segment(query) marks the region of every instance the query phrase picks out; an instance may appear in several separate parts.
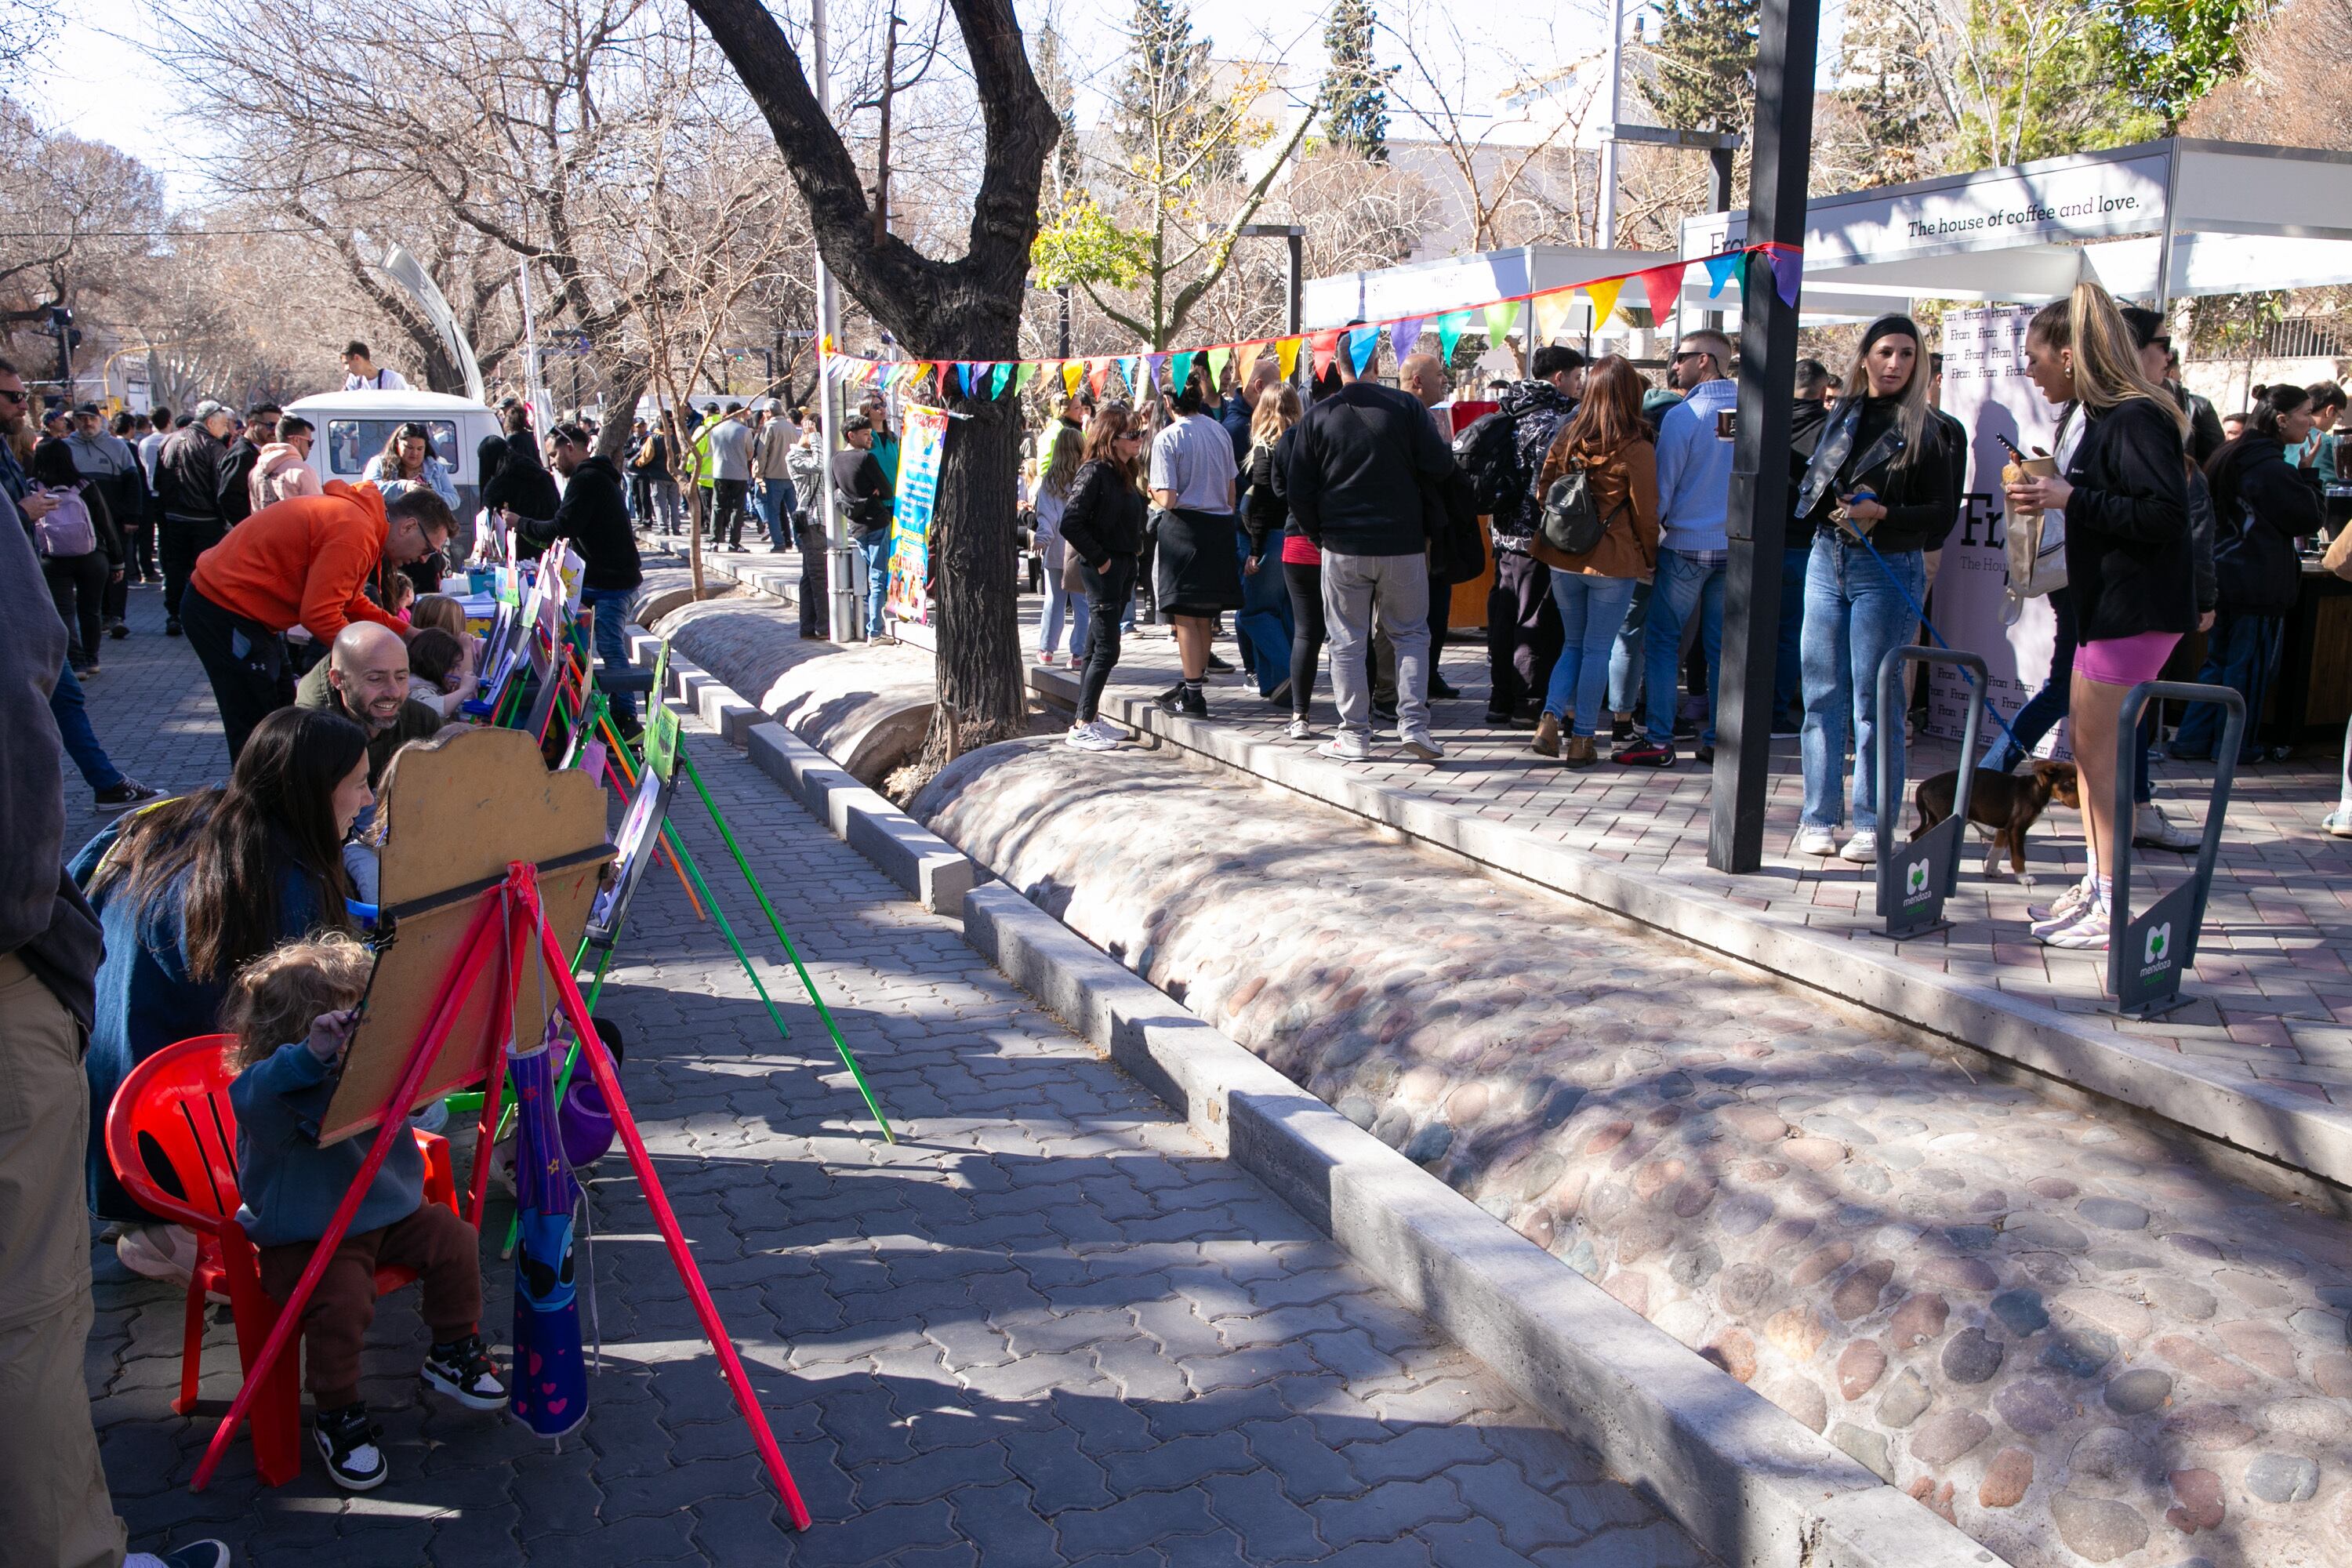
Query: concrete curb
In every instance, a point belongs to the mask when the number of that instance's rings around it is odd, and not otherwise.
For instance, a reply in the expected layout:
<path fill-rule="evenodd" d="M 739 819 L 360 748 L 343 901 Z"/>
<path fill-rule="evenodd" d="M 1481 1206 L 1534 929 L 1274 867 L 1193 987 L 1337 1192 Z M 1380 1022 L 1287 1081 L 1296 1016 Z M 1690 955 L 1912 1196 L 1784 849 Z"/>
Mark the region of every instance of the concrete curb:
<path fill-rule="evenodd" d="M 751 760 L 836 835 L 864 855 L 913 899 L 936 914 L 960 915 L 966 893 L 990 874 L 835 763 L 831 758 L 740 699 L 730 688 L 674 651 L 668 666 L 670 690 L 656 695 L 682 702 L 730 743 L 746 749 Z M 632 661 L 650 669 L 661 638 L 638 627 L 630 627 Z"/>
<path fill-rule="evenodd" d="M 1001 883 L 974 885 L 987 875 L 944 840 L 900 813 L 778 723 L 741 725 L 751 757 L 839 836 L 935 912 L 960 915 L 971 946 L 1177 1111 L 1218 1152 L 1267 1184 L 1380 1279 L 1652 1499 L 1707 1551 L 1739 1568 L 1981 1568 L 2002 1560 L 1364 1131 Z M 749 707 L 709 674 L 672 655 L 672 692 L 715 727 Z M 632 627 L 632 658 L 649 667 L 660 639 Z"/>
<path fill-rule="evenodd" d="M 1628 918 L 2075 1087 L 2154 1115 L 2188 1131 L 2341 1186 L 2352 1184 L 2352 1112 L 2116 1033 L 2083 1027 L 2066 1013 L 1971 982 L 1903 965 L 1890 948 L 1824 936 L 1793 921 L 1623 871 L 1586 851 L 1540 841 L 1477 815 L 1358 778 L 1338 767 L 1217 726 L 1166 713 L 1147 699 L 1106 698 L 1106 716 L 1188 751 L 1393 829 L 1425 844 Z M 1075 702 L 1076 682 L 1063 671 L 1033 666 L 1027 679 L 1038 696 L 1063 708 Z"/>

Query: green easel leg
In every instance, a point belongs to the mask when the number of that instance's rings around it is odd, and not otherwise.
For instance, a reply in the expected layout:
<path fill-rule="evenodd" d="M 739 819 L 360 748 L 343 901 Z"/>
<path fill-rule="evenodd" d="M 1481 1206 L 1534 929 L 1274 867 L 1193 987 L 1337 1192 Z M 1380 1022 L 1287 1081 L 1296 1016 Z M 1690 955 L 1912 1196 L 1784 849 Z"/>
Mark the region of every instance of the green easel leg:
<path fill-rule="evenodd" d="M 842 1061 L 849 1071 L 869 1111 L 882 1130 L 886 1142 L 895 1143 L 895 1137 L 853 1053 L 847 1046 L 778 915 L 747 861 L 740 847 L 712 799 L 689 756 L 681 749 L 678 761 L 723 839 L 740 872 L 764 911 L 772 931 L 802 982 L 811 1002 L 823 1021 Z"/>

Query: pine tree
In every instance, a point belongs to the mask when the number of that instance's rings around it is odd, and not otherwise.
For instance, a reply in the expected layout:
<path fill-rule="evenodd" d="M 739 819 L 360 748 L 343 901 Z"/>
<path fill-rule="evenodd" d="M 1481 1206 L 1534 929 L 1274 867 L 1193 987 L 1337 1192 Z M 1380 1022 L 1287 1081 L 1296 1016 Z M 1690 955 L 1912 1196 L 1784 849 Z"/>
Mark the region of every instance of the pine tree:
<path fill-rule="evenodd" d="M 1128 62 L 1113 104 L 1112 128 L 1116 143 L 1128 163 L 1150 165 L 1213 133 L 1213 121 L 1222 111 L 1210 97 L 1208 37 L 1194 38 L 1189 7 L 1184 0 L 1134 0 Z"/>
<path fill-rule="evenodd" d="M 1078 129 L 1075 110 L 1075 88 L 1068 75 L 1059 32 L 1050 23 L 1040 29 L 1033 68 L 1040 88 L 1054 109 L 1062 131 L 1047 172 L 1048 188 L 1055 206 L 1079 194 L 1080 181 Z"/>
<path fill-rule="evenodd" d="M 1332 144 L 1348 148 L 1373 163 L 1387 163 L 1385 136 L 1388 123 L 1386 84 L 1399 68 L 1378 66 L 1373 58 L 1374 0 L 1337 0 L 1324 36 L 1329 60 L 1322 85 L 1320 106 L 1326 137 Z"/>
<path fill-rule="evenodd" d="M 1664 125 L 1675 129 L 1745 132 L 1752 121 L 1758 40 L 1758 0 L 1662 0 L 1663 19 L 1648 53 L 1651 67 L 1639 84 L 1643 95 Z"/>

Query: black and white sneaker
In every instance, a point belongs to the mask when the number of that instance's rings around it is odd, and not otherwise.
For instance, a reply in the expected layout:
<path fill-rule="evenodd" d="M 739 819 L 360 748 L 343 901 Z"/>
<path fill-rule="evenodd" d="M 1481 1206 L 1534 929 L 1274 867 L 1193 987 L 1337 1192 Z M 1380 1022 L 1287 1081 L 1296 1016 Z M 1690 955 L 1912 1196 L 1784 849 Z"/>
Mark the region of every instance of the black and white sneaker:
<path fill-rule="evenodd" d="M 388 1466 L 380 1444 L 382 1428 L 370 1419 L 364 1404 L 357 1403 L 336 1409 L 319 1412 L 314 1419 L 314 1439 L 326 1462 L 330 1476 L 340 1487 L 352 1491 L 368 1491 L 383 1484 L 388 1475 Z"/>
<path fill-rule="evenodd" d="M 434 1344 L 424 1363 L 420 1377 L 425 1386 L 446 1395 L 471 1409 L 488 1412 L 505 1407 L 509 1394 L 478 1332 L 449 1345 Z"/>

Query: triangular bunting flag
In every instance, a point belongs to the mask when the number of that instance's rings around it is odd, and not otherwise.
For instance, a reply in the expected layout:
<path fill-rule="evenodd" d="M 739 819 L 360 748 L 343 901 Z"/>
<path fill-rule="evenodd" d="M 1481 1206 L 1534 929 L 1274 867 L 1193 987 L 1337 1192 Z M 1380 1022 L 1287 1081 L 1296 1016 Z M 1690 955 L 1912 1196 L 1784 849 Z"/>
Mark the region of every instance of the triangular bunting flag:
<path fill-rule="evenodd" d="M 969 395 L 972 386 L 973 366 L 971 362 L 959 362 L 956 367 L 958 383 L 961 390 L 964 395 Z"/>
<path fill-rule="evenodd" d="M 1160 369 L 1167 362 L 1169 356 L 1163 353 L 1147 353 L 1142 355 L 1144 382 L 1135 389 L 1139 397 L 1154 389 L 1159 383 Z"/>
<path fill-rule="evenodd" d="M 1391 340 L 1393 352 L 1401 364 L 1404 358 L 1415 353 L 1428 320 L 1426 316 L 1403 319 L 1392 324 L 1391 331 Z"/>
<path fill-rule="evenodd" d="M 1060 363 L 1059 373 L 1064 384 L 1066 395 L 1076 397 L 1084 368 L 1082 362 L 1075 361 L 1065 361 Z"/>
<path fill-rule="evenodd" d="M 1662 328 L 1675 312 L 1687 264 L 1678 262 L 1650 268 L 1638 275 L 1651 310 L 1654 325 Z"/>
<path fill-rule="evenodd" d="M 1784 305 L 1794 309 L 1800 297 L 1802 270 L 1802 253 L 1796 249 L 1776 249 L 1768 252 L 1774 276 L 1776 292 Z"/>
<path fill-rule="evenodd" d="M 1239 384 L 1245 386 L 1256 376 L 1270 347 L 1267 342 L 1261 341 L 1241 346 L 1237 353 L 1236 379 Z"/>
<path fill-rule="evenodd" d="M 1704 263 L 1710 277 L 1709 300 L 1717 297 L 1727 283 L 1731 282 L 1740 270 L 1744 254 L 1736 252 L 1726 255 L 1707 258 Z"/>
<path fill-rule="evenodd" d="M 1328 371 L 1337 352 L 1340 329 L 1323 330 L 1308 335 L 1307 341 L 1311 351 L 1313 375 L 1319 380 Z"/>
<path fill-rule="evenodd" d="M 1550 343 L 1567 333 L 1574 297 L 1572 289 L 1559 289 L 1538 295 L 1531 300 L 1533 325 L 1531 346 Z"/>
<path fill-rule="evenodd" d="M 1622 277 L 1595 280 L 1583 286 L 1591 304 L 1592 313 L 1592 329 L 1596 333 L 1612 314 L 1626 280 Z"/>
<path fill-rule="evenodd" d="M 989 378 L 988 395 L 992 400 L 1001 397 L 1012 373 L 1012 366 L 1009 363 L 1000 362 L 992 366 Z"/>
<path fill-rule="evenodd" d="M 1517 300 L 1492 303 L 1485 307 L 1484 315 L 1490 347 L 1499 347 L 1518 318 L 1520 306 Z"/>
<path fill-rule="evenodd" d="M 1233 350 L 1227 346 L 1217 346 L 1207 350 L 1205 356 L 1210 394 L 1213 395 L 1222 385 L 1225 368 L 1232 359 Z"/>
<path fill-rule="evenodd" d="M 1126 384 L 1130 399 L 1139 393 L 1142 384 L 1142 357 L 1139 354 L 1130 354 L 1120 359 L 1118 363 L 1121 375 Z"/>
<path fill-rule="evenodd" d="M 1349 330 L 1348 347 L 1349 363 L 1360 377 L 1377 355 L 1381 330 L 1378 324 L 1369 324 Z"/>
<path fill-rule="evenodd" d="M 1036 362 L 1023 361 L 1019 363 L 1015 374 L 1013 389 L 1016 396 L 1022 395 L 1034 376 L 1038 368 Z"/>
<path fill-rule="evenodd" d="M 1455 345 L 1461 335 L 1471 324 L 1473 313 L 1466 310 L 1448 311 L 1437 319 L 1437 328 L 1441 342 L 1441 354 L 1447 366 L 1452 364 Z"/>
<path fill-rule="evenodd" d="M 1097 357 L 1088 361 L 1090 368 L 1087 383 L 1098 401 L 1103 394 L 1104 383 L 1112 363 L 1108 357 Z"/>
<path fill-rule="evenodd" d="M 1189 383 L 1198 351 L 1181 351 L 1172 353 L 1170 362 L 1170 388 L 1171 395 L 1181 395 Z"/>
<path fill-rule="evenodd" d="M 1277 341 L 1275 345 L 1277 365 L 1282 379 L 1286 382 L 1295 379 L 1296 366 L 1302 341 L 1299 337 L 1286 337 Z"/>

